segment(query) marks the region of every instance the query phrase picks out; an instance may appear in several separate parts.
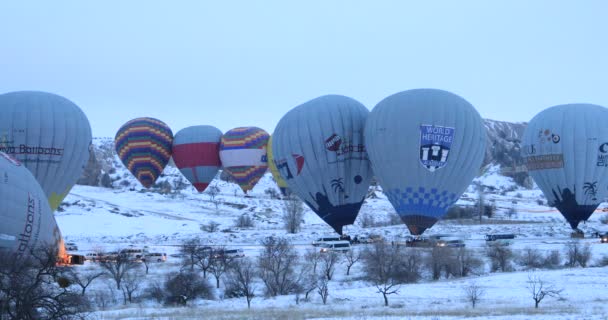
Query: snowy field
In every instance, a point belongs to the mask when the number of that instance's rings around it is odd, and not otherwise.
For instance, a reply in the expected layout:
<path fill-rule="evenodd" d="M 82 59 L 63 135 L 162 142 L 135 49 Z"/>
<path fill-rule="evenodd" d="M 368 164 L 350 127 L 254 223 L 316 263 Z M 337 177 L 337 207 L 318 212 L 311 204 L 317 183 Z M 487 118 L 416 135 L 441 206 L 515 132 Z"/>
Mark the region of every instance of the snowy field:
<path fill-rule="evenodd" d="M 122 306 L 122 296 L 115 290 L 120 299 L 115 305 L 90 315 L 97 319 L 389 319 L 607 319 L 608 267 L 594 267 L 536 271 L 542 278 L 563 290 L 560 299 L 547 297 L 536 310 L 526 287 L 529 273 L 521 268 L 509 273 L 490 273 L 488 265 L 481 274 L 463 278 L 432 281 L 426 279 L 414 284 L 402 285 L 397 295 L 389 296 L 390 306 L 384 308 L 382 295 L 369 283 L 361 279 L 361 262 L 354 266 L 350 276 L 345 275 L 346 268 L 343 262 L 337 267 L 335 279 L 330 282 L 330 294 L 328 304 L 324 306 L 318 294 L 313 293 L 310 301 L 297 304 L 293 295 L 267 299 L 262 296 L 262 284 L 258 283 L 258 296 L 252 300 L 252 309 L 248 310 L 244 299 L 222 299 L 222 289 L 216 292 L 216 300 L 197 300 L 182 308 L 166 308 L 149 301 Z M 66 241 L 76 243 L 80 249 L 75 253 L 84 254 L 100 250 L 111 251 L 129 246 L 141 247 L 148 246 L 151 252 L 177 253 L 182 242 L 197 236 L 210 245 L 241 248 L 250 259 L 257 257 L 261 248 L 260 241 L 269 236 L 287 237 L 301 254 L 312 247 L 310 243 L 321 236 L 332 234 L 332 229 L 307 208 L 303 228 L 299 234 L 287 234 L 281 221 L 282 200 L 272 199 L 265 191 L 276 186 L 268 173 L 247 198 L 237 186 L 217 179 L 213 183 L 221 189 L 213 202 L 208 194 L 199 194 L 191 187 L 167 195 L 143 191 L 134 184 L 113 189 L 81 186 L 75 186 L 57 214 L 57 220 Z M 477 184 L 497 187 L 494 193 L 486 193 L 485 201 L 497 207 L 496 217 L 479 222 L 475 220 L 443 220 L 424 234 L 453 234 L 465 239 L 466 246 L 482 256 L 486 245 L 484 235 L 490 233 L 513 233 L 517 236 L 510 247 L 517 253 L 529 247 L 545 252 L 562 249 L 571 240 L 569 227 L 558 211 L 539 203 L 546 202 L 540 191 L 517 188 L 511 179 L 498 175 L 498 168 L 491 168 L 476 180 Z M 399 241 L 410 234 L 403 224 L 387 225 L 397 215 L 378 187 L 374 197 L 366 200 L 359 217 L 370 215 L 377 222 L 387 222 L 382 226 L 363 228 L 359 220 L 344 230 L 350 235 L 379 234 L 389 241 Z M 152 264 L 146 283 L 163 280 L 168 273 L 178 271 L 181 259 L 169 256 L 167 263 Z M 608 254 L 608 244 L 601 244 L 597 238 L 578 239 L 581 244 L 589 244 L 593 255 L 591 266 Z M 486 291 L 474 310 L 466 300 L 462 290 L 473 281 Z M 581 229 L 587 232 L 608 230 L 599 220 L 603 213 L 600 208 Z M 246 212 L 255 222 L 254 228 L 235 228 L 235 220 Z M 474 204 L 478 195 L 472 185 L 458 203 L 465 206 Z M 112 285 L 108 278 L 94 283 L 92 292 L 109 289 Z M 219 231 L 211 233 L 201 231 L 201 226 L 211 221 L 219 223 Z M 87 261 L 81 270 L 92 270 L 99 267 Z M 178 174 L 174 168 L 163 179 L 174 179 Z M 121 171 L 114 176 L 127 176 Z"/>

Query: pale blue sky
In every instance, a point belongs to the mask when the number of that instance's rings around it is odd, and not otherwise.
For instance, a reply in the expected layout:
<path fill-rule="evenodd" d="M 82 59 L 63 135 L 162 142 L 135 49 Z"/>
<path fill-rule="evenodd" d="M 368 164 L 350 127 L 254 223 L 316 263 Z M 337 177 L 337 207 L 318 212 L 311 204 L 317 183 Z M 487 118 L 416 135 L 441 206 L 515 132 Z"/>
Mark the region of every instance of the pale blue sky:
<path fill-rule="evenodd" d="M 42 1 L 1 1 L 0 6 L 0 93 L 17 90 L 41 90 L 60 94 L 76 102 L 88 115 L 95 136 L 113 136 L 119 126 L 133 117 L 152 116 L 167 122 L 175 132 L 189 125 L 212 124 L 224 132 L 236 126 L 255 125 L 271 132 L 282 115 L 294 106 L 321 95 L 331 93 L 347 95 L 360 101 L 370 109 L 386 96 L 404 90 L 423 87 L 449 90 L 469 100 L 485 118 L 513 121 L 527 121 L 544 108 L 561 103 L 586 102 L 608 106 L 608 5 L 606 1 L 217 1 Z"/>

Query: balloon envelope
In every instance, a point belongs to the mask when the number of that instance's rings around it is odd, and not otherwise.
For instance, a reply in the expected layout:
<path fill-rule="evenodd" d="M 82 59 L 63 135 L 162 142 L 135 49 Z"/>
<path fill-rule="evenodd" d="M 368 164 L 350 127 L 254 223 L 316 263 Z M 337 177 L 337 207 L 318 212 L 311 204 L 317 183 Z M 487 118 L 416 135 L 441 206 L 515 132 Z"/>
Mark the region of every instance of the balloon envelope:
<path fill-rule="evenodd" d="M 17 161 L 4 153 L 0 152 L 0 199 L 0 244 L 0 248 L 19 254 L 27 253 L 32 249 L 49 246 L 57 250 L 61 235 L 57 226 L 51 209 L 48 203 L 44 192 L 29 170 Z"/>
<path fill-rule="evenodd" d="M 220 159 L 224 168 L 241 188 L 245 193 L 249 190 L 251 190 L 264 174 L 268 168 L 266 147 L 268 142 L 269 136 L 267 132 L 257 127 L 239 127 L 228 131 L 222 136 L 220 146 Z"/>
<path fill-rule="evenodd" d="M 173 143 L 173 158 L 176 165 L 184 176 L 191 182 L 198 192 L 203 192 L 216 175 L 221 165 L 219 157 L 219 146 L 222 134 L 220 130 L 212 126 L 203 125 L 184 128 L 176 133 Z"/>
<path fill-rule="evenodd" d="M 377 104 L 369 116 L 365 131 L 366 143 L 374 172 L 389 200 L 412 234 L 419 235 L 434 224 L 460 196 L 466 189 L 479 170 L 484 157 L 486 136 L 482 119 L 474 107 L 461 97 L 445 91 L 433 89 L 417 89 L 402 92 L 389 96 Z"/>
<path fill-rule="evenodd" d="M 287 192 L 288 188 L 286 181 L 281 176 L 274 162 L 274 159 L 272 151 L 272 142 L 273 138 L 274 137 L 270 136 L 267 147 L 268 163 L 269 170 L 271 171 L 272 176 L 280 190 L 281 194 L 286 195 L 287 195 L 288 191 Z"/>
<path fill-rule="evenodd" d="M 588 104 L 571 104 L 551 107 L 537 114 L 529 123 L 524 133 L 524 146 L 522 154 L 530 175 L 545 195 L 550 205 L 554 206 L 562 213 L 573 229 L 576 229 L 580 221 L 587 220 L 598 206 L 606 198 L 608 191 L 608 142 L 608 109 L 600 106 Z"/>
<path fill-rule="evenodd" d="M 131 120 L 123 125 L 118 131 L 115 138 L 115 147 L 119 157 L 123 163 L 144 187 L 148 188 L 153 185 L 171 158 L 172 151 L 173 135 L 171 129 L 163 122 L 157 119 L 146 117 Z"/>
<path fill-rule="evenodd" d="M 0 96 L 0 151 L 4 152 L 15 158 L 30 170 L 45 192 L 52 210 L 55 210 L 81 175 L 88 160 L 92 137 L 89 121 L 81 109 L 68 99 L 50 93 L 31 91 L 10 92 Z"/>
<path fill-rule="evenodd" d="M 312 100 L 294 108 L 282 117 L 277 126 L 273 135 L 273 154 L 275 164 L 292 192 L 296 194 L 320 217 L 340 234 L 344 226 L 354 222 L 366 196 L 372 176 L 372 172 L 365 146 L 363 133 L 365 122 L 369 112 L 362 104 L 353 99 L 338 95 L 327 95 Z"/>

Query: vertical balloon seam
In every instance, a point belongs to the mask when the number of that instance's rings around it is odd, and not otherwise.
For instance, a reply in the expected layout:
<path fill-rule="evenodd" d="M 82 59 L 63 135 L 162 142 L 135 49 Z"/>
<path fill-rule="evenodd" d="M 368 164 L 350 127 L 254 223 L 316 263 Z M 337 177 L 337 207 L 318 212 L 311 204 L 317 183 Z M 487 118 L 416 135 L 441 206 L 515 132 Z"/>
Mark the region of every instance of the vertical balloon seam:
<path fill-rule="evenodd" d="M 303 118 L 307 121 L 302 121 L 305 126 L 297 125 L 297 130 L 300 149 L 301 147 L 304 154 L 304 149 L 307 145 L 312 152 L 314 161 L 320 164 L 323 160 L 327 161 L 327 157 L 322 153 L 317 153 L 318 150 L 314 147 L 317 145 L 313 139 L 313 135 L 310 134 L 312 131 L 310 119 Z M 304 188 L 299 187 L 300 190 L 305 191 L 307 186 L 314 186 L 313 175 L 303 175 L 305 176 L 300 176 L 301 184 Z M 315 213 L 319 210 L 319 205 L 317 202 L 315 194 L 305 194 L 306 198 L 310 197 L 310 202 L 305 201 Z M 306 104 L 293 108 L 296 119 L 303 117 L 298 114 L 306 114 Z M 310 161 L 305 161 L 305 168 L 312 173 L 314 172 Z M 317 123 L 312 125 L 320 126 L 318 131 L 321 137 L 325 136 L 319 123 Z M 320 186 L 325 187 L 325 182 L 321 181 Z M 303 139 L 309 140 L 305 144 Z M 294 184 L 297 182 L 293 179 Z M 293 119 L 293 115 L 292 117 L 287 119 Z M 291 150 L 291 148 L 287 148 L 287 150 Z M 322 120 L 320 118 L 316 121 Z M 288 164 L 291 160 L 289 158 Z M 304 192 L 299 193 L 304 194 Z M 321 166 L 320 170 L 322 170 Z"/>

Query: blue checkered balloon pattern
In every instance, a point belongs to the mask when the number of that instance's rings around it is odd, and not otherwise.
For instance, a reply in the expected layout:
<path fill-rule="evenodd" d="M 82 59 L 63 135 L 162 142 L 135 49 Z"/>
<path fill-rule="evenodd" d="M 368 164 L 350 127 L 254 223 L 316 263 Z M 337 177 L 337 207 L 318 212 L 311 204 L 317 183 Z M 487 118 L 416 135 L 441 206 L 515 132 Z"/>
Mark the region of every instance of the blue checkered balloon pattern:
<path fill-rule="evenodd" d="M 421 214 L 423 215 L 432 216 L 439 219 L 446 213 L 448 208 L 455 203 L 458 199 L 455 193 L 452 193 L 445 190 L 440 190 L 436 188 L 427 189 L 423 187 L 407 187 L 404 189 L 397 188 L 387 191 L 386 194 L 389 200 L 393 205 L 399 215 Z"/>

